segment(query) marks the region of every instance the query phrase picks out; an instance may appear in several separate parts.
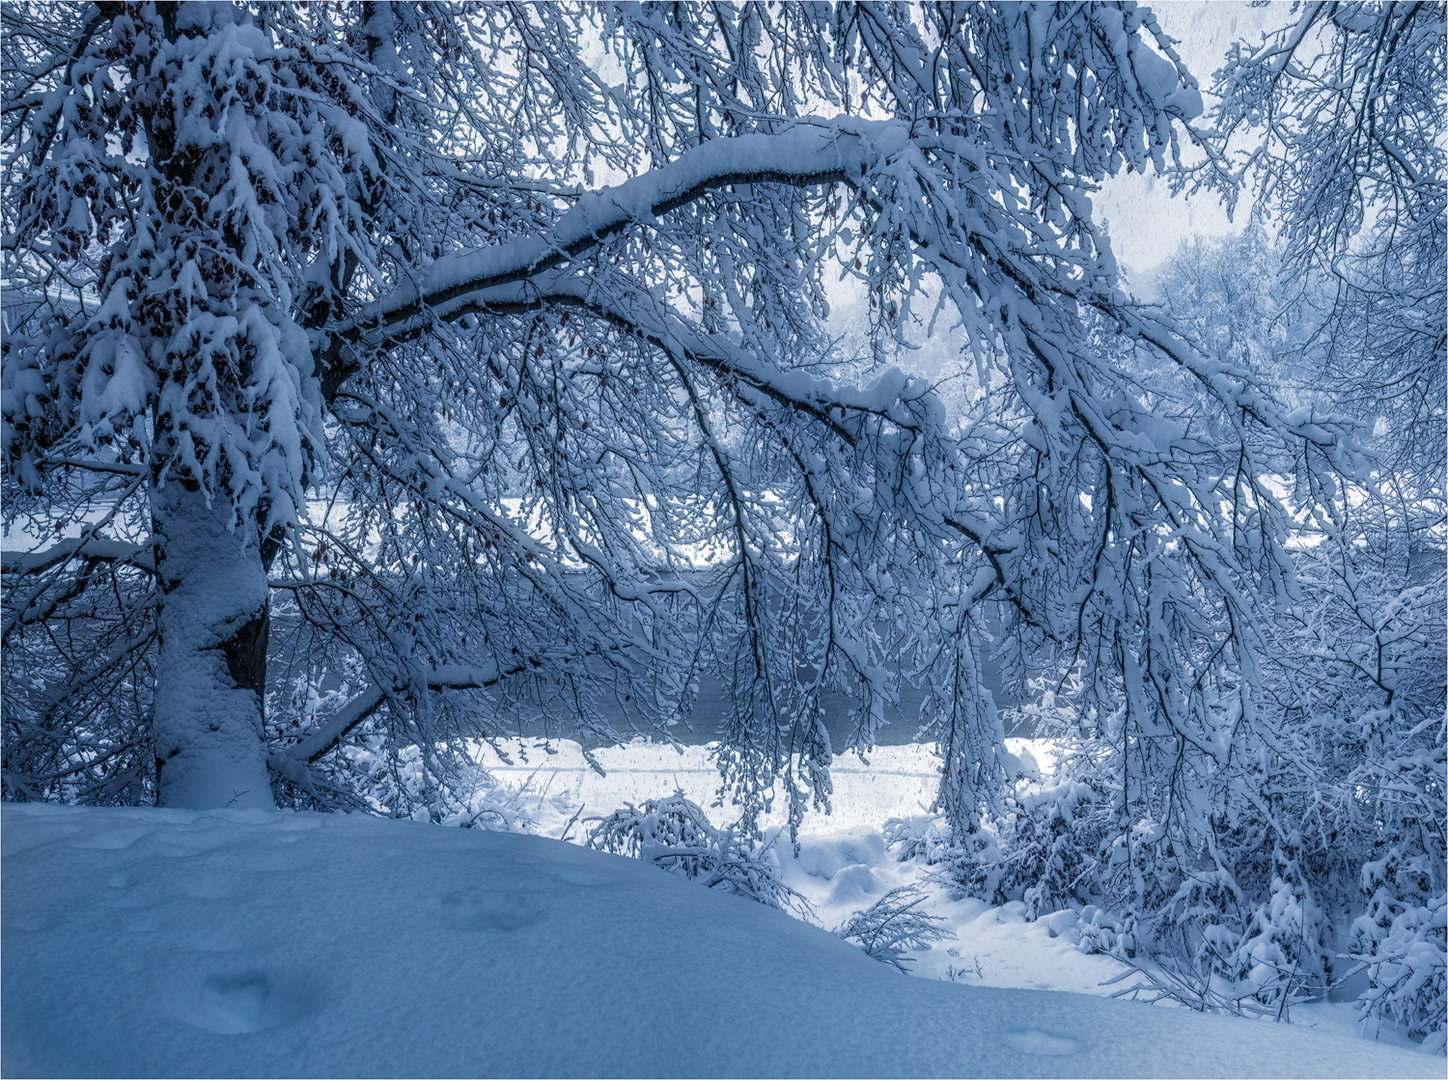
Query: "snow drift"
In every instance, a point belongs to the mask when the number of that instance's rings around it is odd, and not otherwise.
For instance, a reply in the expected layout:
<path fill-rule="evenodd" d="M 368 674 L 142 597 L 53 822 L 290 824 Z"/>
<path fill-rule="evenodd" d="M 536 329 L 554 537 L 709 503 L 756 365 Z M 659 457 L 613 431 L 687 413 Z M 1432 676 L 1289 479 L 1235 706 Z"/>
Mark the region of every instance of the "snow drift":
<path fill-rule="evenodd" d="M 978 988 L 903 976 L 836 937 L 742 898 L 714 892 L 634 862 L 546 839 L 359 817 L 245 810 L 92 809 L 10 804 L 3 808 L 3 1069 L 6 1075 L 341 1075 L 1334 1076 L 1441 1076 L 1441 1062 L 1416 1053 L 1282 1025 L 1260 1024 L 1071 994 Z"/>

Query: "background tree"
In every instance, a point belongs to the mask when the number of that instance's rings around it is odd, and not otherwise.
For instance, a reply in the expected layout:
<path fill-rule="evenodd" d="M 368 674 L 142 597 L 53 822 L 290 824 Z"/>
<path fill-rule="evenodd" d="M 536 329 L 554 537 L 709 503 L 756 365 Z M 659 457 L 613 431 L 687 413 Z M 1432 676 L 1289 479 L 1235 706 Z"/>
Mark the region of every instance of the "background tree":
<path fill-rule="evenodd" d="M 1448 186 L 1445 182 L 1441 113 L 1445 61 L 1443 12 L 1432 4 L 1334 2 L 1301 5 L 1294 21 L 1255 46 L 1236 44 L 1216 77 L 1218 130 L 1208 159 L 1183 177 L 1222 193 L 1231 205 L 1242 185 L 1251 184 L 1261 193 L 1260 211 L 1275 215 L 1284 244 L 1284 275 L 1295 304 L 1315 319 L 1313 372 L 1330 380 L 1336 399 L 1371 425 L 1380 421 L 1395 433 L 1384 468 L 1441 494 L 1445 467 L 1445 316 Z"/>
<path fill-rule="evenodd" d="M 1295 22 L 1252 49 L 1236 48 L 1217 77 L 1219 136 L 1208 175 L 1220 188 L 1250 180 L 1281 224 L 1285 310 L 1299 327 L 1284 356 L 1320 388 L 1313 397 L 1359 418 L 1376 467 L 1370 478 L 1308 519 L 1298 561 L 1309 597 L 1280 653 L 1302 681 L 1283 677 L 1285 717 L 1299 748 L 1290 787 L 1333 791 L 1328 807 L 1304 814 L 1318 835 L 1299 844 L 1301 862 L 1330 864 L 1347 852 L 1345 881 L 1319 878 L 1319 895 L 1343 886 L 1371 909 L 1349 934 L 1348 948 L 1370 971 L 1363 1012 L 1368 1020 L 1394 1022 L 1444 1048 L 1445 940 L 1435 927 L 1448 895 L 1444 874 L 1445 731 L 1444 562 L 1448 429 L 1444 356 L 1448 315 L 1448 186 L 1445 182 L 1442 104 L 1447 56 L 1444 12 L 1429 5 L 1334 3 L 1303 6 Z M 1261 143 L 1234 155 L 1232 135 L 1248 130 Z"/>
<path fill-rule="evenodd" d="M 1156 282 L 1163 306 L 1203 355 L 1257 377 L 1297 407 L 1293 417 L 1354 417 L 1366 462 L 1356 473 L 1294 469 L 1286 459 L 1260 453 L 1248 466 L 1271 494 L 1247 514 L 1280 513 L 1286 541 L 1271 556 L 1284 570 L 1276 603 L 1251 609 L 1256 657 L 1232 657 L 1244 635 L 1203 605 L 1164 640 L 1177 649 L 1200 627 L 1194 688 L 1231 707 L 1221 737 L 1182 741 L 1143 716 L 1131 688 L 1077 661 L 1047 669 L 1024 710 L 1071 747 L 1054 785 L 1020 790 L 988 842 L 954 857 L 964 886 L 1000 898 L 1019 895 L 1035 913 L 1072 903 L 1103 903 L 1117 915 L 1093 931 L 1095 946 L 1164 959 L 1162 990 L 1200 1007 L 1256 1008 L 1281 1016 L 1290 1002 L 1366 971 L 1365 1019 L 1399 1025 L 1442 1049 L 1445 955 L 1443 934 L 1445 742 L 1444 415 L 1442 114 L 1444 31 L 1442 10 L 1418 5 L 1315 4 L 1255 49 L 1235 46 L 1215 81 L 1220 100 L 1202 164 L 1178 171 L 1178 179 L 1235 193 L 1243 182 L 1257 186 L 1257 214 L 1280 225 L 1275 243 L 1258 227 L 1234 241 L 1184 246 Z M 1156 585 L 1152 566 L 1140 594 L 1166 596 L 1160 614 L 1185 611 L 1177 578 Z M 1143 685 L 1166 689 L 1147 665 Z"/>

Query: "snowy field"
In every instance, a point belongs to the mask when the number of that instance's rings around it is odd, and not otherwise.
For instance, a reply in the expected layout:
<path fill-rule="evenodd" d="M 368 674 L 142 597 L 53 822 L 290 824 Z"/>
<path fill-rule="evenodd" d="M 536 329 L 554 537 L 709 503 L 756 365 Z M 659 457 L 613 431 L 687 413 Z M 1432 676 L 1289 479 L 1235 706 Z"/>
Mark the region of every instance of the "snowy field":
<path fill-rule="evenodd" d="M 824 931 L 922 869 L 892 861 L 879 826 L 885 817 L 928 804 L 934 773 L 927 749 L 905 746 L 838 763 L 836 813 L 807 818 L 798 860 L 778 844 L 787 882 L 811 900 L 820 928 L 630 860 L 547 839 L 568 829 L 576 840 L 588 815 L 679 788 L 707 806 L 715 783 L 703 750 L 640 745 L 597 753 L 606 778 L 588 768 L 575 744 L 553 744 L 558 753 L 513 744 L 510 765 L 489 761 L 498 780 L 522 792 L 501 800 L 532 817 L 533 837 L 350 816 L 238 811 L 103 810 L 10 804 L 3 807 L 4 1075 L 470 1075 L 1443 1076 L 1442 1059 L 1331 1030 L 1349 1005 L 1293 1010 L 1293 1024 L 1256 1023 L 1103 998 L 1117 965 L 1074 948 L 1068 916 L 1027 924 L 1012 904 L 998 910 L 932 893 L 931 905 L 955 936 L 920 957 L 910 978 Z"/>

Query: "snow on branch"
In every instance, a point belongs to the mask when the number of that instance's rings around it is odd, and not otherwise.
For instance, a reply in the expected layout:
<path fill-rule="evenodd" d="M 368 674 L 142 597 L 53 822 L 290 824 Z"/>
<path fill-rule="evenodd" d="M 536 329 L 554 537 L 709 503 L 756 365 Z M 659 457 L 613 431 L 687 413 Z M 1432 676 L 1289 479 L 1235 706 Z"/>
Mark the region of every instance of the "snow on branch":
<path fill-rule="evenodd" d="M 759 849 L 732 827 L 714 828 L 703 809 L 678 791 L 666 798 L 645 800 L 641 806 L 627 805 L 596 821 L 587 838 L 588 847 L 638 858 L 664 870 L 769 906 L 804 914 L 811 909 L 802 896 L 783 882 L 778 864 L 768 856 L 768 846 Z"/>
<path fill-rule="evenodd" d="M 74 558 L 112 562 L 125 562 L 148 570 L 152 568 L 152 545 L 92 537 L 86 537 L 61 541 L 43 550 L 29 551 L 6 550 L 0 553 L 0 566 L 5 573 L 30 574 L 38 573 Z"/>
<path fill-rule="evenodd" d="M 834 932 L 840 937 L 858 943 L 869 956 L 905 972 L 912 960 L 904 955 L 907 950 L 927 948 L 935 943 L 955 936 L 941 926 L 944 920 L 918 909 L 928 896 L 919 886 L 911 884 L 892 889 L 865 910 L 855 912 Z"/>
<path fill-rule="evenodd" d="M 272 752 L 268 758 L 268 767 L 275 773 L 307 790 L 311 790 L 311 778 L 306 768 L 333 749 L 355 728 L 374 713 L 391 696 L 382 685 L 374 685 L 348 701 L 322 725 L 308 733 L 286 750 Z M 429 690 L 456 689 L 481 689 L 495 685 L 504 678 L 524 670 L 521 666 L 501 671 L 494 665 L 446 665 L 429 672 L 421 680 Z"/>
<path fill-rule="evenodd" d="M 911 379 L 894 366 L 886 369 L 867 385 L 859 388 L 774 362 L 734 342 L 727 334 L 706 334 L 645 293 L 602 292 L 585 276 L 566 270 L 547 272 L 525 283 L 511 283 L 463 293 L 439 307 L 413 316 L 418 324 L 434 319 L 453 320 L 478 311 L 501 315 L 554 305 L 583 307 L 642 336 L 669 355 L 688 358 L 720 375 L 732 376 L 779 403 L 814 414 L 846 442 L 853 443 L 855 437 L 828 415 L 828 408 L 883 415 L 903 428 L 920 427 L 921 409 L 932 392 L 924 379 Z M 389 340 L 408 336 L 420 328 L 411 321 L 390 329 Z"/>
<path fill-rule="evenodd" d="M 694 200 L 706 191 L 732 184 L 778 182 L 806 185 L 837 182 L 864 174 L 874 165 L 905 147 L 910 134 L 902 121 L 864 121 L 844 117 L 828 120 L 810 118 L 779 134 L 755 134 L 709 141 L 665 165 L 611 188 L 583 196 L 549 233 L 440 259 L 414 280 L 368 305 L 333 332 L 339 337 L 354 341 L 365 327 L 389 326 L 417 315 L 422 308 L 442 305 L 487 288 L 527 279 L 568 261 L 633 223 L 648 221 Z"/>

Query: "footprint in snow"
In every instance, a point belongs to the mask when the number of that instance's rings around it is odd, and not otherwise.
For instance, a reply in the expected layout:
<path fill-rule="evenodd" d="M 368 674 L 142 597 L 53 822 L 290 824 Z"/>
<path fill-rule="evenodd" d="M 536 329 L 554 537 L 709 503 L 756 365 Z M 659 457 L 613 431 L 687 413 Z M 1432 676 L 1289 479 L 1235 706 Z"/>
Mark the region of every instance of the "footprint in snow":
<path fill-rule="evenodd" d="M 260 969 L 211 974 L 199 986 L 177 995 L 174 1011 L 179 1019 L 198 1028 L 225 1035 L 251 1033 L 293 1022 L 310 1014 L 315 1008 L 320 995 L 312 979 Z"/>
<path fill-rule="evenodd" d="M 98 850 L 120 850 L 130 847 L 139 840 L 151 834 L 155 830 L 149 824 L 127 827 L 116 827 L 79 837 L 71 842 L 75 848 Z"/>
<path fill-rule="evenodd" d="M 484 890 L 467 890 L 448 893 L 441 900 L 443 923 L 456 930 L 475 931 L 487 930 L 510 931 L 520 929 L 537 922 L 541 915 L 534 900 L 526 895 Z"/>
<path fill-rule="evenodd" d="M 1033 1028 L 1008 1030 L 1003 1037 L 1012 1048 L 1024 1053 L 1055 1056 L 1072 1054 L 1080 1049 L 1080 1045 L 1074 1038 Z"/>

